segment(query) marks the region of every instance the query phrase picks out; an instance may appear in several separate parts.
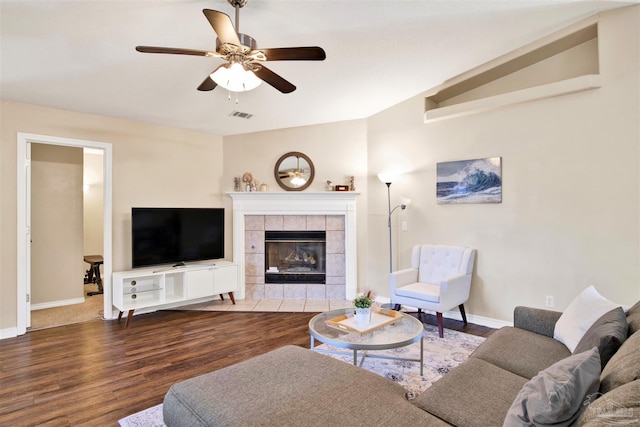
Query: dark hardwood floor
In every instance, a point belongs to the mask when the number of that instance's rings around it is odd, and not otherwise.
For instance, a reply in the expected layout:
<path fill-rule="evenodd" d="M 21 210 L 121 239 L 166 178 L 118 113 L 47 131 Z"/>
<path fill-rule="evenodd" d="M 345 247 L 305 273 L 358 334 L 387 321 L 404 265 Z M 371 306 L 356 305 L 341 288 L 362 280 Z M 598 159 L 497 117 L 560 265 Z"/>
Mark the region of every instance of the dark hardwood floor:
<path fill-rule="evenodd" d="M 135 317 L 129 327 L 125 329 L 122 322 L 97 320 L 30 332 L 23 336 L 0 341 L 0 426 L 117 426 L 119 419 L 162 402 L 164 395 L 173 383 L 227 366 L 289 344 L 309 348 L 308 322 L 315 313 L 282 313 L 162 311 Z M 444 327 L 487 337 L 493 329 L 446 319 Z M 423 322 L 435 324 L 435 317 L 423 314 Z"/>

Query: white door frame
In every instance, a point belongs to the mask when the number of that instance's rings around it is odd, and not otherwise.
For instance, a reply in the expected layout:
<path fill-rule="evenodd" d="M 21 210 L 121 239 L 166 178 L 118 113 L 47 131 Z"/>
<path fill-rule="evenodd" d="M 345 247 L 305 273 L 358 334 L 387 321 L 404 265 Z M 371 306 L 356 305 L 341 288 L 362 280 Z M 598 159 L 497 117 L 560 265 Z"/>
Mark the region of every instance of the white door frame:
<path fill-rule="evenodd" d="M 30 241 L 31 158 L 30 151 L 31 143 L 66 146 L 71 147 L 99 149 L 103 151 L 103 172 L 104 176 L 103 199 L 104 206 L 103 217 L 104 224 L 103 231 L 104 235 L 103 254 L 104 262 L 103 266 L 104 312 L 105 319 L 113 319 L 111 288 L 112 258 L 112 144 L 85 140 L 81 140 L 18 132 L 17 137 L 17 254 L 17 335 L 25 334 L 27 329 L 30 325 L 30 295 L 31 281 L 30 270 L 31 266 Z"/>

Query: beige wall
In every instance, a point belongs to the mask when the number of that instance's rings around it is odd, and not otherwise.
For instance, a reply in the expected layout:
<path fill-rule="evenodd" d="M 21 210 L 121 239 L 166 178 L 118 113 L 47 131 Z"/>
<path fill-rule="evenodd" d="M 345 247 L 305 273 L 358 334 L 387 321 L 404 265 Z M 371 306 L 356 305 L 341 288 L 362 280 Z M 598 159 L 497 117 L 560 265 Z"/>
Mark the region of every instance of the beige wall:
<path fill-rule="evenodd" d="M 640 128 L 640 89 L 637 77 L 640 73 L 640 5 L 603 14 L 600 25 L 599 48 L 602 83 L 601 89 L 523 104 L 474 115 L 424 124 L 424 96 L 417 96 L 368 119 L 226 137 L 214 136 L 4 101 L 0 105 L 0 189 L 0 329 L 15 327 L 16 233 L 16 131 L 93 140 L 113 144 L 113 208 L 114 270 L 130 268 L 129 210 L 131 206 L 160 205 L 226 206 L 230 220 L 231 201 L 224 193 L 233 189 L 233 177 L 250 170 L 258 181 L 267 183 L 270 191 L 281 191 L 273 177 L 273 163 L 286 151 L 302 151 L 310 156 L 316 167 L 316 181 L 308 191 L 324 191 L 323 181 L 346 182 L 346 176 L 355 174 L 357 190 L 363 193 L 358 201 L 359 288 L 373 287 L 388 296 L 388 269 L 387 188 L 375 178 L 378 172 L 398 168 L 407 172 L 391 186 L 394 206 L 402 195 L 414 199 L 408 211 L 394 215 L 394 221 L 407 220 L 408 232 L 394 232 L 399 266 L 406 266 L 411 246 L 419 242 L 463 243 L 479 250 L 468 314 L 509 321 L 515 304 L 543 306 L 545 295 L 555 295 L 556 309 L 563 309 L 577 292 L 592 283 L 606 296 L 623 303 L 640 299 Z M 435 163 L 500 155 L 503 159 L 503 203 L 493 205 L 438 205 L 435 201 Z M 231 253 L 231 239 L 227 239 L 227 259 Z"/>
<path fill-rule="evenodd" d="M 424 124 L 422 119 L 423 97 L 418 96 L 368 119 L 368 138 L 370 182 L 368 247 L 375 248 L 388 244 L 385 225 L 379 215 L 386 210 L 386 195 L 380 193 L 375 173 L 390 167 L 401 167 L 407 172 L 392 190 L 393 196 L 406 195 L 414 200 L 409 210 L 393 222 L 407 220 L 409 232 L 393 230 L 398 246 L 398 262 L 402 268 L 408 266 L 411 246 L 424 242 L 467 245 L 478 249 L 476 272 L 466 313 L 495 319 L 510 320 L 515 305 L 544 306 L 545 295 L 555 296 L 555 309 L 562 310 L 579 291 L 591 284 L 607 297 L 622 303 L 633 303 L 640 298 L 639 245 L 640 65 L 640 7 L 603 14 L 600 25 L 600 64 L 602 87 L 595 90 L 512 106 L 498 110 Z M 439 205 L 435 201 L 436 162 L 501 156 L 503 163 L 503 203 L 497 204 Z M 369 253 L 368 276 L 381 293 L 388 294 L 382 253 L 373 248 Z"/>
<path fill-rule="evenodd" d="M 46 308 L 52 304 L 82 300 L 83 296 L 82 266 L 83 246 L 82 236 L 83 220 L 82 190 L 83 172 L 83 153 L 81 148 L 36 144 L 31 144 L 31 298 L 32 308 L 39 306 Z"/>
<path fill-rule="evenodd" d="M 129 269 L 131 265 L 130 232 L 130 210 L 132 206 L 171 206 L 216 207 L 221 205 L 222 172 L 223 154 L 221 137 L 159 126 L 155 126 L 123 120 L 42 107 L 3 100 L 0 105 L 0 186 L 2 194 L 0 198 L 0 331 L 16 327 L 16 262 L 16 198 L 16 181 L 17 133 L 21 132 L 102 142 L 113 144 L 113 271 Z"/>

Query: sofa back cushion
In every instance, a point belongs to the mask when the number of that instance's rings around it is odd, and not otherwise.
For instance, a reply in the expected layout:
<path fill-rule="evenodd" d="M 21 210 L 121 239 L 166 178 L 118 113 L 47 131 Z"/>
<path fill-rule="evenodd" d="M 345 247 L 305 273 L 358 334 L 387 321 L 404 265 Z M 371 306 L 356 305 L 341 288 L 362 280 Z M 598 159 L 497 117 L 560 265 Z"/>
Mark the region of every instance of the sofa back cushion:
<path fill-rule="evenodd" d="M 639 301 L 627 311 L 627 321 L 629 329 L 628 330 L 628 335 L 630 336 L 640 329 L 640 301 Z"/>
<path fill-rule="evenodd" d="M 628 338 L 611 358 L 603 370 L 601 376 L 600 392 L 604 394 L 623 385 L 631 382 L 640 379 L 640 332 L 636 332 Z"/>
<path fill-rule="evenodd" d="M 599 350 L 601 359 L 601 365 L 603 369 L 613 355 L 627 338 L 627 318 L 622 308 L 618 307 L 602 315 L 587 331 L 574 350 L 573 354 L 584 352 L 596 346 Z"/>
<path fill-rule="evenodd" d="M 603 395 L 597 393 L 591 396 L 586 403 L 586 408 L 572 427 L 603 427 L 640 425 L 640 380 L 637 380 L 632 382 L 625 384 Z"/>

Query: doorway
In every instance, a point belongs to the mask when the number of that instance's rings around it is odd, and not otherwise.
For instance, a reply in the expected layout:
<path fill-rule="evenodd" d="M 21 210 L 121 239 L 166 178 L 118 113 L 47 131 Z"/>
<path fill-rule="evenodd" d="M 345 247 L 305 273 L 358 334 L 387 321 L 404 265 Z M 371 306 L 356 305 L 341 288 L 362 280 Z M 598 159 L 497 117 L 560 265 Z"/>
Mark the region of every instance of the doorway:
<path fill-rule="evenodd" d="M 103 267 L 104 297 L 103 310 L 105 319 L 113 319 L 113 314 L 110 283 L 112 268 L 112 239 L 111 221 L 112 201 L 111 197 L 112 181 L 112 153 L 111 144 L 92 141 L 71 139 L 41 135 L 18 133 L 18 175 L 17 179 L 18 189 L 18 209 L 17 228 L 18 232 L 17 281 L 17 335 L 23 335 L 31 324 L 31 156 L 31 144 L 55 145 L 69 147 L 87 148 L 101 151 L 103 155 L 103 238 L 102 251 L 104 260 Z"/>

